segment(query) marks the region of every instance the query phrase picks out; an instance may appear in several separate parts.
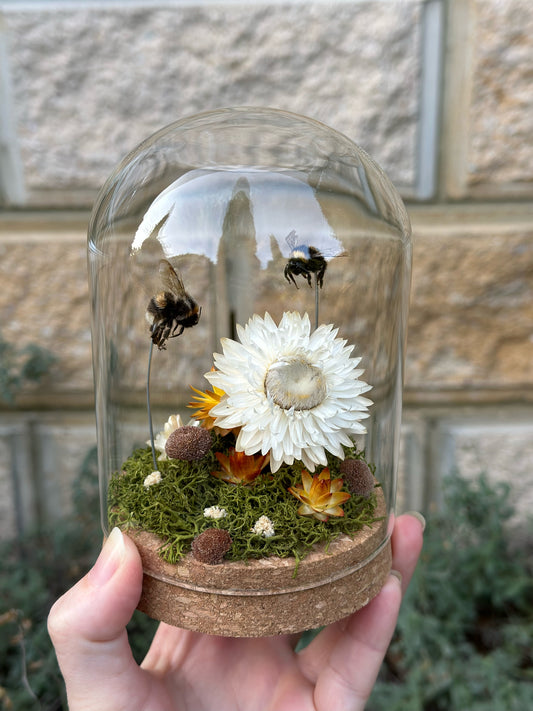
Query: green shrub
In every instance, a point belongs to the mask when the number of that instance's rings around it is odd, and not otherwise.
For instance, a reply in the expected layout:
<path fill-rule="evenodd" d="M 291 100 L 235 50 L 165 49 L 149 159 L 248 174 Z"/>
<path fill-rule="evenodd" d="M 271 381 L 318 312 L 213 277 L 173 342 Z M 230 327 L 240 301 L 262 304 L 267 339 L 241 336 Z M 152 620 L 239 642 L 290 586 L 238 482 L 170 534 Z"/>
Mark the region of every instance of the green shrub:
<path fill-rule="evenodd" d="M 99 511 L 96 465 L 96 450 L 92 449 L 86 457 L 73 486 L 73 515 L 49 530 L 39 531 L 20 540 L 3 544 L 0 549 L 0 709 L 18 711 L 67 711 L 64 685 L 47 631 L 46 621 L 50 608 L 55 600 L 85 574 L 95 559 L 101 546 L 102 534 L 98 517 Z M 140 613 L 135 613 L 129 629 L 136 658 L 140 661 L 145 654 L 157 623 Z"/>
<path fill-rule="evenodd" d="M 531 646 L 533 635 L 533 588 L 524 553 L 509 551 L 504 525 L 512 514 L 506 486 L 490 487 L 483 476 L 473 484 L 456 477 L 448 481 L 444 511 L 429 516 L 423 556 L 403 605 L 397 631 L 367 711 L 525 711 L 533 708 L 533 665 Z M 55 528 L 0 547 L 0 709 L 20 711 L 67 711 L 63 683 L 46 629 L 46 619 L 53 601 L 85 573 L 97 555 L 101 543 L 95 451 L 89 452 L 74 485 L 74 514 Z M 140 661 L 147 650 L 157 624 L 138 612 L 128 627 L 135 658 Z"/>
<path fill-rule="evenodd" d="M 505 525 L 514 512 L 509 503 L 509 488 L 505 485 L 490 486 L 483 475 L 473 483 L 454 475 L 445 484 L 445 504 L 442 511 L 429 517 L 422 557 L 403 604 L 396 632 L 377 684 L 368 707 L 369 711 L 520 711 L 533 708 L 533 583 L 525 553 L 516 550 L 511 553 Z"/>

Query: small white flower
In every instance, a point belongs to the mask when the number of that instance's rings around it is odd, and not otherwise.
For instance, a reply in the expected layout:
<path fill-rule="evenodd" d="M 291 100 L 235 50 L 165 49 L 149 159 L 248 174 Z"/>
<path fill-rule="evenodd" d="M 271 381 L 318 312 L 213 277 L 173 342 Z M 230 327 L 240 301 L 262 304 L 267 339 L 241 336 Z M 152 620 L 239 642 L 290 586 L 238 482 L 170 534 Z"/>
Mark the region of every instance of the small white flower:
<path fill-rule="evenodd" d="M 272 522 L 266 515 L 262 515 L 256 522 L 252 528 L 251 531 L 256 534 L 268 538 L 274 536 L 275 534 L 274 526 Z"/>
<path fill-rule="evenodd" d="M 164 425 L 164 429 L 157 434 L 154 439 L 154 448 L 161 453 L 158 457 L 158 461 L 164 461 L 168 460 L 165 450 L 166 443 L 171 433 L 183 425 L 180 415 L 171 415 L 168 420 Z M 149 439 L 146 444 L 151 445 L 151 441 Z"/>
<path fill-rule="evenodd" d="M 154 471 L 145 478 L 143 484 L 145 488 L 148 488 L 155 484 L 159 484 L 162 480 L 162 474 L 158 471 Z"/>
<path fill-rule="evenodd" d="M 212 506 L 204 509 L 204 517 L 214 519 L 220 519 L 226 517 L 227 513 L 225 509 L 218 506 Z"/>
<path fill-rule="evenodd" d="M 283 463 L 290 465 L 300 460 L 310 472 L 318 465 L 327 466 L 326 450 L 341 459 L 345 458 L 342 446 L 353 446 L 352 436 L 367 432 L 361 421 L 368 416 L 368 407 L 373 402 L 361 395 L 372 388 L 358 377 L 364 372 L 357 368 L 361 358 L 350 358 L 353 348 L 337 336 L 338 330 L 331 325 L 322 325 L 312 332 L 309 315 L 285 311 L 278 327 L 268 313 L 262 318 L 255 314 L 245 327 L 237 326 L 239 341 L 222 338 L 223 354 L 215 354 L 215 370 L 204 375 L 211 384 L 227 394 L 209 411 L 217 426 L 224 429 L 240 428 L 235 450 L 251 455 L 260 451 L 264 455 L 270 452 L 270 468 L 274 474 Z"/>

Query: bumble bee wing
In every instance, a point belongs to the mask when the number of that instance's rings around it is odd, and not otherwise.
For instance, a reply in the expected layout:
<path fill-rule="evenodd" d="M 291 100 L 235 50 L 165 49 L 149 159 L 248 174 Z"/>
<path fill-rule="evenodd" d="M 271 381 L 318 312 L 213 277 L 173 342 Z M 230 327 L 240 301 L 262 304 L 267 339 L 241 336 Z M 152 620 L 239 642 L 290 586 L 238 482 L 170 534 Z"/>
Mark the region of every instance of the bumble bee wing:
<path fill-rule="evenodd" d="M 180 275 L 167 260 L 161 260 L 159 264 L 159 272 L 161 281 L 166 290 L 180 296 L 185 294 L 185 289 Z"/>
<path fill-rule="evenodd" d="M 295 230 L 292 230 L 286 237 L 286 241 L 289 247 L 290 247 L 292 251 L 297 245 L 298 238 Z"/>
<path fill-rule="evenodd" d="M 320 249 L 316 247 L 306 239 L 300 239 L 294 229 L 285 238 L 287 243 L 291 250 L 290 257 L 294 257 L 301 258 L 305 260 L 310 259 L 311 256 L 310 249 L 315 250 L 315 256 L 325 258 L 326 260 L 330 260 L 336 257 L 343 257 L 348 255 L 348 252 L 334 248 L 326 249 Z"/>
<path fill-rule="evenodd" d="M 335 250 L 330 249 L 328 250 L 320 250 L 319 254 L 327 260 L 335 259 L 341 257 L 348 257 L 348 251 L 339 252 Z"/>

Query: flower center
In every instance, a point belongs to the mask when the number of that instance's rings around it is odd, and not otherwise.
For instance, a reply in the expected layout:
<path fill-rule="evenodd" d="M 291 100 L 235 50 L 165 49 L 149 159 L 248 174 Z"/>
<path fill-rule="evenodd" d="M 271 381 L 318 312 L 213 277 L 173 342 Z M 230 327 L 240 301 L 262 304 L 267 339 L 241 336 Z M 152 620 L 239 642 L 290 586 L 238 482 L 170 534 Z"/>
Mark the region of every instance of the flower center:
<path fill-rule="evenodd" d="M 309 410 L 317 406 L 325 399 L 327 392 L 325 377 L 319 368 L 302 359 L 294 358 L 294 359 L 277 361 L 272 364 L 267 372 L 265 379 L 265 390 L 275 403 L 284 409 Z"/>

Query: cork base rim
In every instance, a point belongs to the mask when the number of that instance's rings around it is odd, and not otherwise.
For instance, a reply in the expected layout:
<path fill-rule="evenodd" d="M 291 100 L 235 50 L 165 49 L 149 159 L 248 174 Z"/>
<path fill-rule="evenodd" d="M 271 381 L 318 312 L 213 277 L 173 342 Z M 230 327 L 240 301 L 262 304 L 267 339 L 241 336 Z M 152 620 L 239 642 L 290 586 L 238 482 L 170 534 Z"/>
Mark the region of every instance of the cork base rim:
<path fill-rule="evenodd" d="M 168 564 L 158 556 L 161 540 L 146 531 L 127 531 L 140 552 L 144 568 L 143 589 L 139 609 L 154 618 L 172 625 L 201 633 L 235 637 L 252 637 L 294 633 L 332 623 L 360 609 L 380 590 L 389 572 L 391 564 L 391 549 L 386 527 L 385 502 L 381 497 L 376 513 L 381 519 L 350 537 L 342 535 L 327 548 L 319 546 L 300 562 L 295 576 L 295 559 L 267 558 L 249 561 L 227 561 L 217 565 L 200 564 L 189 553 L 176 565 Z"/>

